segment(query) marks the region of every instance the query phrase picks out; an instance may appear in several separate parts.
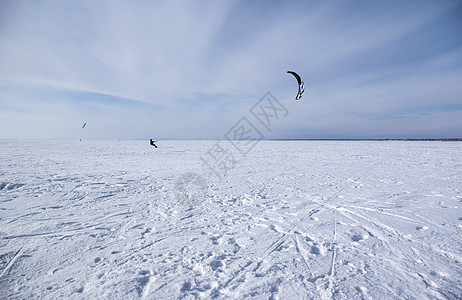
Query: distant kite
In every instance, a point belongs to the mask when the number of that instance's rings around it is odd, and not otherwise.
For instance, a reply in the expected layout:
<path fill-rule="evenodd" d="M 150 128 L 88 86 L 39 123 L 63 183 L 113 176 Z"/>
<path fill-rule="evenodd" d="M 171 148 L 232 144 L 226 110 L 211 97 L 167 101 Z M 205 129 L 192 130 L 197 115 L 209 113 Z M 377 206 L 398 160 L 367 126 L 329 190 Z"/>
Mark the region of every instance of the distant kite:
<path fill-rule="evenodd" d="M 83 128 L 85 128 L 86 124 L 85 122 L 82 127 Z"/>
<path fill-rule="evenodd" d="M 291 74 L 295 77 L 297 81 L 299 86 L 297 95 L 295 99 L 295 100 L 299 100 L 302 96 L 304 92 L 304 83 L 301 78 L 298 74 L 292 71 L 287 71 L 287 73 Z"/>

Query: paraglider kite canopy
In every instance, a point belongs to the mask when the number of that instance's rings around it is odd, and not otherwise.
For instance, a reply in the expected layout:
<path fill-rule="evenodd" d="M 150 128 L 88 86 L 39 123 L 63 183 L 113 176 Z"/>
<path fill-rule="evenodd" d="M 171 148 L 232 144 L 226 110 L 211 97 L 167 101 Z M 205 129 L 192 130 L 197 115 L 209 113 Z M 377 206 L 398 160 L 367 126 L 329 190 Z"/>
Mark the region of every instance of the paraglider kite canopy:
<path fill-rule="evenodd" d="M 292 74 L 296 79 L 298 83 L 299 87 L 297 95 L 295 99 L 295 100 L 299 100 L 302 96 L 304 92 L 304 83 L 301 78 L 298 74 L 292 71 L 287 71 L 287 73 Z"/>

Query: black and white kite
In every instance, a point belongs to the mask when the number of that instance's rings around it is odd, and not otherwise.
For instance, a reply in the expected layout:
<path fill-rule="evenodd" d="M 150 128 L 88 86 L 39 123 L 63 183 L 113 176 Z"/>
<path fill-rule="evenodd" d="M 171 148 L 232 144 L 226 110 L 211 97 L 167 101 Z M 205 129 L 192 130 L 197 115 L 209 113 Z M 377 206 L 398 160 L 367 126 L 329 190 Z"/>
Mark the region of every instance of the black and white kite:
<path fill-rule="evenodd" d="M 295 100 L 299 100 L 302 96 L 304 92 L 304 83 L 301 78 L 298 74 L 292 71 L 287 71 L 287 73 L 292 74 L 296 79 L 298 83 L 299 87 L 297 95 L 295 99 Z"/>

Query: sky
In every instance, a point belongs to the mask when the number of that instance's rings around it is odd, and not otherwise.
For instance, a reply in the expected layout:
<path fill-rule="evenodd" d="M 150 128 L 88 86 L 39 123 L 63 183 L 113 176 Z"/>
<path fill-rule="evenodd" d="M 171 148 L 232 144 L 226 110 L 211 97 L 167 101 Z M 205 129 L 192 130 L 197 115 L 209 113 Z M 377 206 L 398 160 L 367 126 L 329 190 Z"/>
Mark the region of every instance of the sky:
<path fill-rule="evenodd" d="M 1 0 L 0 5 L 0 139 L 222 139 L 243 117 L 267 139 L 370 138 L 421 138 L 462 137 L 462 2 L 445 0 L 435 1 L 226 1 L 97 1 Z M 288 113 L 273 120 L 270 130 L 263 127 L 250 111 L 269 91 Z M 301 100 L 296 102 L 297 83 L 287 70 L 296 71 L 304 79 L 306 91 Z"/>

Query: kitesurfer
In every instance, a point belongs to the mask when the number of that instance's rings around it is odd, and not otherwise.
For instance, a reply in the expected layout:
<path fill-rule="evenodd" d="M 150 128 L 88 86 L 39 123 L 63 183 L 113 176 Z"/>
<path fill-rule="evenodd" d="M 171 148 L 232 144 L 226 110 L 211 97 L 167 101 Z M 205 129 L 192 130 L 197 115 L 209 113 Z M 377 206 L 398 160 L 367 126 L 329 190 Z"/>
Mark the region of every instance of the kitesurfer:
<path fill-rule="evenodd" d="M 152 141 L 154 140 L 150 139 L 150 145 L 155 147 L 156 149 L 157 147 L 155 143 L 156 142 L 158 141 Z"/>

